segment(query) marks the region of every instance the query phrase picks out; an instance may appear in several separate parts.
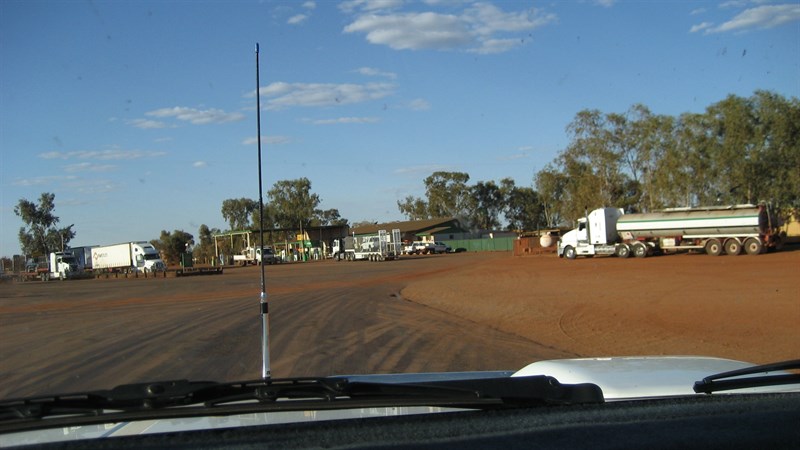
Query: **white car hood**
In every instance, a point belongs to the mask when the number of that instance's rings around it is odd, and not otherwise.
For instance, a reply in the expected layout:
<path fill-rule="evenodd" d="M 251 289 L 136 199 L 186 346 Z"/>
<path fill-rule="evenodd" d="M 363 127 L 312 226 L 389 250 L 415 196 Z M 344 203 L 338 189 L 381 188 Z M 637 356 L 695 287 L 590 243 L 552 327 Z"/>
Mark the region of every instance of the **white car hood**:
<path fill-rule="evenodd" d="M 693 391 L 693 383 L 711 375 L 754 366 L 750 363 L 721 358 L 690 356 L 642 356 L 630 357 L 589 358 L 540 361 L 530 364 L 511 376 L 549 375 L 564 384 L 593 383 L 600 387 L 606 400 L 614 400 L 671 396 L 699 395 Z M 735 393 L 782 392 L 799 390 L 797 386 L 776 386 L 778 387 L 739 389 Z"/>

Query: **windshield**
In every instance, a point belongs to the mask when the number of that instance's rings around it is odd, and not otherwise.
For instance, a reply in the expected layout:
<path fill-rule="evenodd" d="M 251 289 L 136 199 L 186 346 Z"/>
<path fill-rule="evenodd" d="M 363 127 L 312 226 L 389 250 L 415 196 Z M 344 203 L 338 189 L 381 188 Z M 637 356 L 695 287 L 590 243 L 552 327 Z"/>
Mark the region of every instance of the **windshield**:
<path fill-rule="evenodd" d="M 111 388 L 120 384 L 173 379 L 229 381 L 263 377 L 265 325 L 268 373 L 273 378 L 354 374 L 517 370 L 537 360 L 638 355 L 703 355 L 760 364 L 799 357 L 800 197 L 800 20 L 796 2 L 574 1 L 107 1 L 79 2 L 3 0 L 0 4 L 0 251 L 3 279 L 0 285 L 0 398 Z M 163 264 L 137 268 L 136 242 L 150 242 Z M 70 251 L 80 262 L 78 275 L 54 266 L 49 254 Z M 564 239 L 581 218 L 582 236 Z"/>

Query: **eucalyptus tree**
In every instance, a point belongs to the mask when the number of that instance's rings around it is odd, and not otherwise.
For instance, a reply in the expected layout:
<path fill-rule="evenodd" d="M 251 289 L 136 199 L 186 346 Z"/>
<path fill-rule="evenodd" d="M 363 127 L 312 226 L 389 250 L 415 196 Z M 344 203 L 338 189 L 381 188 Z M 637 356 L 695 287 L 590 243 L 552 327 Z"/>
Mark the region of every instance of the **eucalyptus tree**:
<path fill-rule="evenodd" d="M 505 178 L 501 180 L 500 188 L 504 199 L 504 214 L 508 230 L 535 230 L 548 227 L 544 205 L 539 194 L 532 187 L 520 187 L 516 186 L 514 180 L 510 178 Z"/>
<path fill-rule="evenodd" d="M 55 206 L 55 194 L 46 192 L 41 194 L 37 204 L 25 199 L 20 199 L 14 209 L 14 213 L 21 218 L 26 226 L 20 228 L 18 235 L 22 252 L 27 255 L 38 256 L 65 249 L 76 234 L 73 228 L 74 224 L 61 228 L 56 227 L 61 219 L 53 213 Z"/>
<path fill-rule="evenodd" d="M 161 254 L 167 260 L 167 264 L 178 264 L 180 260 L 180 255 L 190 250 L 194 243 L 193 235 L 182 230 L 175 230 L 170 233 L 163 229 L 158 240 L 152 240 L 151 243 Z"/>
<path fill-rule="evenodd" d="M 423 199 L 409 195 L 402 201 L 397 201 L 398 208 L 401 214 L 402 214 L 409 220 L 420 220 L 429 219 L 430 217 L 428 213 L 428 203 Z"/>
<path fill-rule="evenodd" d="M 564 220 L 569 220 L 565 213 L 568 209 L 565 204 L 567 177 L 552 163 L 548 163 L 544 168 L 537 172 L 534 178 L 534 183 L 541 202 L 544 218 L 544 225 L 547 227 L 555 227 L 564 224 Z"/>
<path fill-rule="evenodd" d="M 504 192 L 500 189 L 495 182 L 490 180 L 485 182 L 480 181 L 469 188 L 469 193 L 472 199 L 469 217 L 472 224 L 478 229 L 487 230 L 498 228 L 500 224 L 499 216 L 505 206 Z"/>
<path fill-rule="evenodd" d="M 283 228 L 307 228 L 315 216 L 315 212 L 320 202 L 319 195 L 311 193 L 311 183 L 306 177 L 292 180 L 283 180 L 276 182 L 268 192 L 268 196 L 272 211 L 275 224 Z"/>
<path fill-rule="evenodd" d="M 429 217 L 433 218 L 444 217 L 457 217 L 464 218 L 468 217 L 470 212 L 473 207 L 473 201 L 468 184 L 470 177 L 467 173 L 459 172 L 453 172 L 437 171 L 424 180 L 426 191 Z"/>
<path fill-rule="evenodd" d="M 777 94 L 766 91 L 757 91 L 751 100 L 755 121 L 754 130 L 754 145 L 751 156 L 755 161 L 752 168 L 754 181 L 752 185 L 754 201 L 770 200 L 787 214 L 793 213 L 797 215 L 800 211 L 800 148 L 800 101 L 796 98 L 787 99 Z"/>
<path fill-rule="evenodd" d="M 258 209 L 258 201 L 246 198 L 240 198 L 236 199 L 227 199 L 222 202 L 221 213 L 223 217 L 229 224 L 231 231 L 242 230 L 246 230 L 251 228 L 251 214 Z"/>

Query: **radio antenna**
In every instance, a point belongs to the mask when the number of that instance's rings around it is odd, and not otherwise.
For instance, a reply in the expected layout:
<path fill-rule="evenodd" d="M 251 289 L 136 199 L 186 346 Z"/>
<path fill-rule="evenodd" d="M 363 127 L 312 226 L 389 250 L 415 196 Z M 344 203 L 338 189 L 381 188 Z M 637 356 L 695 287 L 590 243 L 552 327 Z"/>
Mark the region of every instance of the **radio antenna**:
<path fill-rule="evenodd" d="M 259 256 L 260 260 L 261 278 L 260 307 L 262 326 L 262 379 L 270 379 L 271 375 L 269 356 L 269 318 L 264 261 L 264 216 L 262 177 L 261 125 L 260 114 L 260 91 L 259 68 L 259 44 L 256 42 L 255 51 L 256 73 L 257 132 L 258 164 L 259 204 L 259 216 L 260 252 Z"/>

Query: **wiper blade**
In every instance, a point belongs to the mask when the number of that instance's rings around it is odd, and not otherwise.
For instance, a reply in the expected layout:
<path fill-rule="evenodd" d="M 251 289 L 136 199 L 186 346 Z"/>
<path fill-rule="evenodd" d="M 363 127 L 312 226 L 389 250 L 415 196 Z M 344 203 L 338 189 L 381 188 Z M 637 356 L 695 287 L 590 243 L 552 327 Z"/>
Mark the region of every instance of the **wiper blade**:
<path fill-rule="evenodd" d="M 695 382 L 693 388 L 696 393 L 705 393 L 710 394 L 714 392 L 750 388 L 791 384 L 800 384 L 800 374 L 783 373 L 775 374 L 769 374 L 773 372 L 800 369 L 800 359 L 743 368 L 709 376 L 700 381 Z M 762 376 L 755 376 L 743 377 L 744 375 L 767 374 Z"/>
<path fill-rule="evenodd" d="M 441 406 L 484 409 L 559 404 L 600 403 L 604 401 L 602 390 L 593 383 L 566 385 L 549 376 L 529 376 L 448 380 L 416 383 L 388 383 L 357 381 L 350 382 L 346 377 L 277 379 L 230 383 L 179 380 L 163 382 L 122 385 L 112 389 L 73 394 L 0 401 L 0 433 L 74 424 L 101 423 L 149 418 L 185 417 L 234 414 L 245 412 L 263 412 L 391 406 Z"/>

